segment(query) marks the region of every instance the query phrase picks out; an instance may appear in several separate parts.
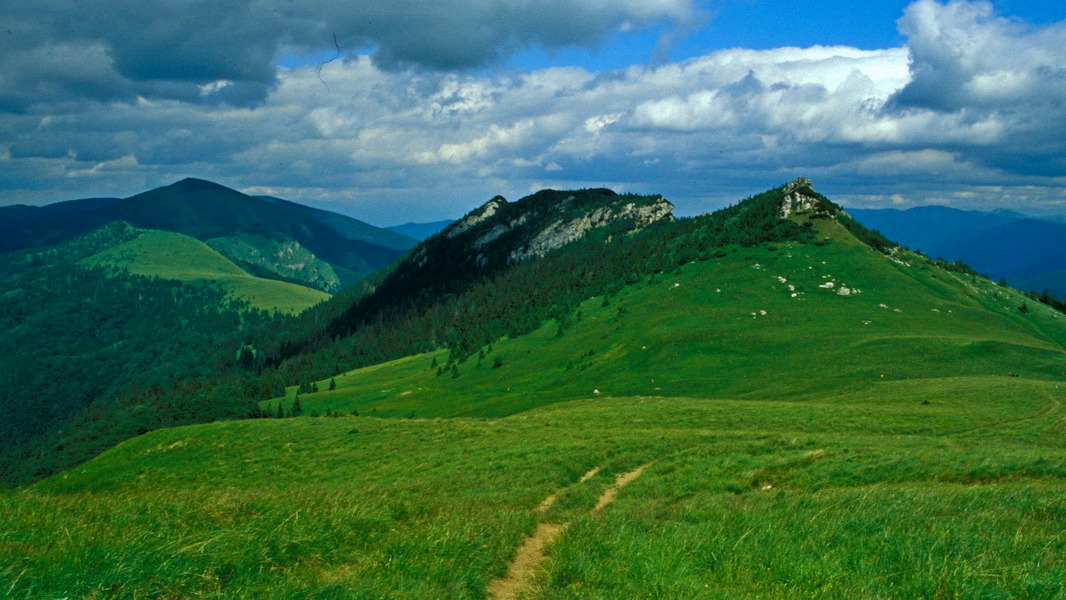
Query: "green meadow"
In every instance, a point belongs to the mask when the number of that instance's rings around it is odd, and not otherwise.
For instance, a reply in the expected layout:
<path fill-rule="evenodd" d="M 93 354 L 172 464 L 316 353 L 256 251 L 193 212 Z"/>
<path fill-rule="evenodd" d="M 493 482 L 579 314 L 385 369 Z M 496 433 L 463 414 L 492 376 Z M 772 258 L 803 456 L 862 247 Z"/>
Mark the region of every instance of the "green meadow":
<path fill-rule="evenodd" d="M 144 230 L 140 235 L 131 240 L 104 250 L 84 260 L 89 265 L 118 267 L 137 275 L 154 276 L 166 279 L 218 285 L 232 297 L 248 302 L 251 306 L 272 312 L 295 313 L 329 298 L 325 292 L 291 283 L 255 277 L 249 274 L 205 243 L 183 234 L 158 230 Z"/>
<path fill-rule="evenodd" d="M 302 418 L 221 423 L 158 431 L 123 444 L 95 460 L 26 490 L 0 497 L 0 582 L 10 598 L 484 598 L 490 581 L 503 575 L 514 551 L 539 522 L 569 523 L 523 590 L 528 598 L 1061 598 L 1066 552 L 1066 445 L 1064 439 L 1066 385 L 1020 377 L 945 379 L 930 387 L 886 382 L 873 403 L 864 394 L 803 401 L 642 397 L 569 400 L 500 419 Z M 592 509 L 615 475 L 652 463 L 601 512 Z M 551 494 L 558 499 L 545 513 L 534 511 Z M 597 466 L 600 470 L 585 482 L 578 479 Z"/>
<path fill-rule="evenodd" d="M 723 256 L 639 281 L 608 298 L 590 298 L 564 322 L 550 321 L 529 335 L 498 341 L 471 357 L 450 357 L 443 350 L 357 370 L 316 382 L 319 392 L 299 395 L 303 417 L 225 422 L 156 431 L 119 445 L 91 462 L 0 498 L 0 592 L 11 598 L 525 598 L 529 599 L 1066 598 L 1066 330 L 1062 316 L 1014 291 L 904 252 L 892 259 L 860 245 L 835 225 L 819 225 L 821 245 L 795 243 L 727 248 Z M 541 523 L 557 531 L 505 595 L 498 583 Z M 262 406 L 291 412 L 297 390 Z M 617 478 L 645 467 L 622 488 Z"/>

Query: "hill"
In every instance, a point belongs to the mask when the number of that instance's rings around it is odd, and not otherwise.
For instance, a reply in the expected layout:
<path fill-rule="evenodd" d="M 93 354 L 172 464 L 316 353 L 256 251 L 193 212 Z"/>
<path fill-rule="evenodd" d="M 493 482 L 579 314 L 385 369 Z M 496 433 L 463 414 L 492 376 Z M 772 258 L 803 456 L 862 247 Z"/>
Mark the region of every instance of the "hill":
<path fill-rule="evenodd" d="M 803 218 L 805 238 L 758 246 L 722 245 L 707 261 L 696 256 L 670 273 L 634 278 L 617 290 L 585 300 L 572 311 L 546 321 L 528 335 L 491 341 L 472 355 L 443 349 L 337 375 L 333 392 L 324 378 L 315 384 L 322 392 L 300 395 L 304 411 L 341 412 L 374 410 L 381 415 L 458 416 L 501 416 L 555 399 L 588 396 L 595 388 L 603 394 L 702 397 L 798 398 L 827 395 L 875 382 L 965 375 L 1026 376 L 1054 379 L 1066 377 L 1066 328 L 1061 314 L 1014 291 L 939 262 L 898 249 L 883 253 L 861 242 L 837 218 Z M 520 286 L 506 277 L 495 282 L 494 289 Z"/>
<path fill-rule="evenodd" d="M 111 198 L 69 201 L 38 208 L 21 206 L 0 208 L 0 251 L 48 247 L 115 221 L 127 222 L 136 227 L 181 233 L 205 242 L 254 275 L 297 281 L 327 292 L 334 292 L 355 282 L 399 257 L 414 241 L 347 217 L 272 198 L 249 196 L 211 182 L 191 178 L 126 198 Z"/>
<path fill-rule="evenodd" d="M 248 303 L 252 307 L 272 312 L 296 313 L 329 298 L 328 294 L 302 285 L 251 276 L 213 248 L 191 237 L 176 233 L 156 230 L 135 230 L 130 232 L 134 237 L 82 259 L 84 265 L 117 267 L 136 275 L 170 279 L 189 283 L 217 285 L 230 296 Z"/>
<path fill-rule="evenodd" d="M 703 217 L 673 221 L 661 197 L 624 198 L 601 191 L 553 192 L 507 204 L 495 199 L 419 247 L 332 326 L 339 337 L 278 363 L 283 374 L 328 373 L 309 391 L 263 402 L 273 412 L 346 416 L 222 422 L 157 431 L 128 441 L 80 467 L 0 499 L 0 573 L 12 573 L 8 596 L 160 596 L 390 598 L 711 598 L 1060 597 L 1064 539 L 1066 329 L 1062 315 L 960 267 L 906 252 L 849 218 L 802 179 Z M 435 279 L 428 295 L 410 288 L 421 266 L 446 259 L 432 249 L 460 250 L 450 283 Z M 596 211 L 616 216 L 535 257 L 527 252 L 545 232 L 571 231 Z M 419 346 L 429 349 L 342 373 L 332 367 Z M 389 311 L 379 293 L 396 300 Z"/>
<path fill-rule="evenodd" d="M 960 260 L 995 279 L 1005 278 L 1011 285 L 1020 289 L 1038 291 L 1048 290 L 1058 297 L 1066 296 L 1066 275 L 1062 267 L 1066 254 L 1066 224 L 1029 218 L 1013 213 L 966 211 L 940 206 L 927 206 L 904 210 L 871 210 L 855 209 L 848 211 L 865 224 L 904 244 L 928 255 L 953 261 Z"/>
<path fill-rule="evenodd" d="M 123 263 L 140 265 L 143 271 L 175 277 L 206 275 L 208 270 L 242 273 L 235 266 L 189 237 L 181 242 L 200 249 L 198 265 L 184 252 L 178 260 L 156 254 L 157 264 L 148 264 L 133 254 L 161 248 L 149 244 L 178 234 L 138 230 L 125 224 L 115 223 L 45 251 L 26 251 L 0 254 L 0 386 L 0 457 L 4 473 L 52 473 L 63 451 L 75 447 L 70 438 L 83 434 L 67 428 L 71 419 L 93 406 L 96 416 L 116 407 L 135 390 L 147 390 L 212 374 L 235 360 L 237 351 L 249 341 L 249 330 L 278 324 L 282 317 L 258 310 L 216 285 L 192 285 L 170 278 L 148 277 L 101 265 Z M 62 440 L 30 460 L 16 458 L 35 437 L 55 435 Z M 145 421 L 137 417 L 127 420 L 116 412 L 109 413 L 111 426 L 140 433 L 147 430 Z M 169 251 L 180 247 L 168 238 L 162 247 Z M 246 275 L 229 274 L 225 277 L 253 279 Z M 264 288 L 278 282 L 262 281 Z M 301 287 L 308 294 L 320 293 Z"/>

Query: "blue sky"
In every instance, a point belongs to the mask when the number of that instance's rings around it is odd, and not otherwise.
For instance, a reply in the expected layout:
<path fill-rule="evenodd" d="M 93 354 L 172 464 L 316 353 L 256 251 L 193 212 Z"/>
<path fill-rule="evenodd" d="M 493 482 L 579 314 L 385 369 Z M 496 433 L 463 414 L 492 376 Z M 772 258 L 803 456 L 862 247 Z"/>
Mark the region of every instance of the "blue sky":
<path fill-rule="evenodd" d="M 6 26 L 0 36 L 0 204 L 41 204 L 78 197 L 131 194 L 193 175 L 249 192 L 275 194 L 383 224 L 457 217 L 498 193 L 513 199 L 542 188 L 607 186 L 622 191 L 663 193 L 686 215 L 711 210 L 803 174 L 845 207 L 906 207 L 932 203 L 977 209 L 1009 208 L 1038 216 L 1066 214 L 1066 3 L 1021 1 L 803 2 L 776 0 L 546 0 L 533 4 L 498 0 L 397 0 L 388 4 L 306 0 L 211 1 L 111 0 L 101 5 L 28 0 L 0 5 Z"/>

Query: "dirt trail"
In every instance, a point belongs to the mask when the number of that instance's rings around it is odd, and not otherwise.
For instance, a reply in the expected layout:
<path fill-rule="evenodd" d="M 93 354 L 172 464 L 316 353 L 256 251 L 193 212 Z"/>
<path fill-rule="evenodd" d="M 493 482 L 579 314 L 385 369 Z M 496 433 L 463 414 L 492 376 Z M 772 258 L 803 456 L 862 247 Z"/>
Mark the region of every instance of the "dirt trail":
<path fill-rule="evenodd" d="M 488 600 L 516 600 L 528 586 L 531 578 L 537 569 L 546 558 L 546 548 L 560 536 L 568 527 L 570 523 L 539 523 L 534 533 L 525 539 L 508 567 L 507 573 L 502 577 L 492 581 L 487 588 Z M 639 477 L 654 461 L 617 476 L 614 483 L 603 492 L 593 510 L 596 514 L 613 501 L 621 489 Z M 549 496 L 532 511 L 537 514 L 543 514 L 552 506 L 558 497 L 558 493 Z M 580 478 L 576 485 L 587 481 L 596 475 L 601 468 L 595 467 Z"/>
<path fill-rule="evenodd" d="M 558 498 L 559 493 L 550 495 L 543 500 L 534 510 L 535 513 L 540 514 L 547 512 Z M 598 473 L 601 467 L 594 467 L 580 478 L 577 483 L 583 483 L 590 479 Z M 569 488 L 564 488 L 564 491 Z"/>
<path fill-rule="evenodd" d="M 598 500 L 598 501 L 592 512 L 598 512 L 613 501 L 622 488 L 640 476 L 652 463 L 647 463 L 632 471 L 619 475 L 613 485 L 607 488 Z"/>
<path fill-rule="evenodd" d="M 489 598 L 493 600 L 514 600 L 518 598 L 519 593 L 527 587 L 527 583 L 537 567 L 546 559 L 545 548 L 551 543 L 567 528 L 568 524 L 540 523 L 533 534 L 527 538 L 520 547 L 511 563 L 505 576 L 490 583 L 487 589 Z"/>

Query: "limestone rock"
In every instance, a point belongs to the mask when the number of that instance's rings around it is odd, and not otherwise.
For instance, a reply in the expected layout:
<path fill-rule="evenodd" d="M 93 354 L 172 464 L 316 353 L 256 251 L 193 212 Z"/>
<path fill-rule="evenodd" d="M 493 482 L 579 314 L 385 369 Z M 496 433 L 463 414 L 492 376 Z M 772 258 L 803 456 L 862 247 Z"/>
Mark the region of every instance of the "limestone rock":
<path fill-rule="evenodd" d="M 653 203 L 640 205 L 630 202 L 620 206 L 613 205 L 603 206 L 579 217 L 555 221 L 541 231 L 523 247 L 515 250 L 510 255 L 511 262 L 517 262 L 533 257 L 541 257 L 552 250 L 579 239 L 592 229 L 625 219 L 633 219 L 638 230 L 664 218 L 672 218 L 673 205 L 659 195 Z"/>
<path fill-rule="evenodd" d="M 503 196 L 496 196 L 476 210 L 472 212 L 462 219 L 451 225 L 443 232 L 444 236 L 448 238 L 454 238 L 493 216 L 501 206 L 508 202 Z"/>
<path fill-rule="evenodd" d="M 815 210 L 820 204 L 819 199 L 805 192 L 812 190 L 812 181 L 807 178 L 801 177 L 790 182 L 784 187 L 783 192 L 784 197 L 782 201 L 779 216 L 782 218 L 787 218 L 794 214 Z"/>

